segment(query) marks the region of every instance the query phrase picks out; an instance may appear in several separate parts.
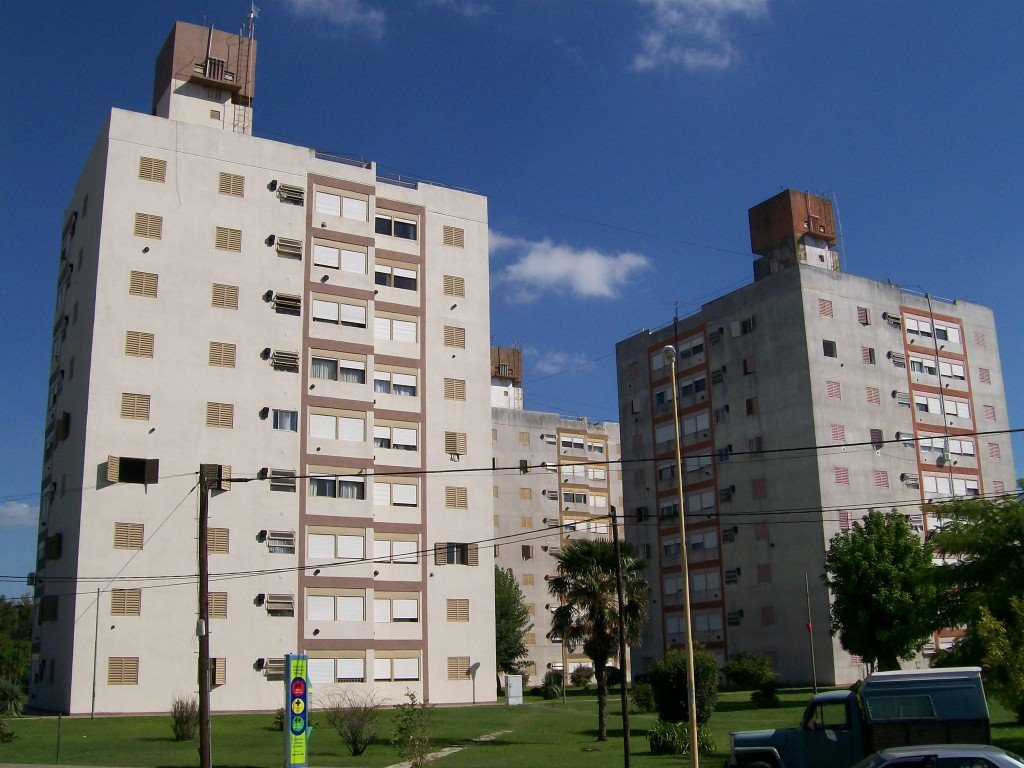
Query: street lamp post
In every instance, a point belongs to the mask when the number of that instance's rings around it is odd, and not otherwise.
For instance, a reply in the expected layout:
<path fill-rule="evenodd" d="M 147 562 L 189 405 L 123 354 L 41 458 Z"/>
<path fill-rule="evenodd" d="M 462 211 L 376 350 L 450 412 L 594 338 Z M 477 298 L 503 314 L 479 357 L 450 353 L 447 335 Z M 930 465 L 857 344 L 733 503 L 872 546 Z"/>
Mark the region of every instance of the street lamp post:
<path fill-rule="evenodd" d="M 680 547 L 681 553 L 682 581 L 686 627 L 686 643 L 687 685 L 691 759 L 693 768 L 699 768 L 694 658 L 690 593 L 688 571 L 688 550 L 686 541 L 685 506 L 682 453 L 682 436 L 680 431 L 676 355 L 676 348 L 670 345 L 663 348 L 663 352 L 666 363 L 670 366 L 672 386 L 672 404 L 675 432 L 676 466 L 679 512 Z"/>

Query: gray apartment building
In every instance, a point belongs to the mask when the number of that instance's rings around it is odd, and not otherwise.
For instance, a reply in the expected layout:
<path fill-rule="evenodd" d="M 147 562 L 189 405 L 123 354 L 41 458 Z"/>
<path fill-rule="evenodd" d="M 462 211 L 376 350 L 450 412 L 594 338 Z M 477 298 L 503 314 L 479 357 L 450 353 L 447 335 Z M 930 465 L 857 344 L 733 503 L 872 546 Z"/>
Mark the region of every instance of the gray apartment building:
<path fill-rule="evenodd" d="M 948 301 L 842 272 L 830 201 L 789 189 L 749 210 L 755 282 L 704 305 L 698 313 L 622 340 L 616 347 L 627 537 L 649 558 L 649 578 L 656 601 L 641 649 L 634 651 L 633 668 L 641 673 L 668 648 L 685 643 L 680 546 L 687 546 L 694 640 L 712 650 L 720 662 L 742 651 L 770 656 L 784 681 L 811 681 L 810 630 L 819 684 L 847 684 L 863 675 L 861 661 L 844 652 L 828 630 L 829 597 L 821 580 L 828 541 L 872 508 L 901 510 L 923 535 L 932 524 L 921 503 L 951 497 L 999 495 L 1014 489 L 1015 477 L 993 310 L 962 300 Z M 673 406 L 679 407 L 688 541 L 680 542 Z M 674 394 L 663 350 L 668 344 L 676 348 L 678 395 Z M 953 641 L 940 633 L 924 654 Z"/>
<path fill-rule="evenodd" d="M 492 486 L 487 473 L 441 474 L 452 467 L 489 467 L 491 460 L 487 203 L 479 195 L 380 175 L 372 162 L 255 137 L 252 132 L 256 42 L 242 36 L 176 22 L 157 60 L 151 114 L 111 109 L 71 196 L 63 227 L 47 409 L 36 585 L 37 622 L 32 639 L 31 707 L 69 713 L 166 712 L 173 694 L 196 690 L 197 549 L 195 484 L 200 463 L 220 465 L 223 481 L 210 500 L 212 705 L 217 710 L 269 710 L 280 706 L 282 658 L 288 652 L 306 652 L 318 695 L 344 683 L 398 701 L 408 689 L 437 704 L 494 701 L 493 556 Z"/>
<path fill-rule="evenodd" d="M 495 470 L 493 484 L 495 543 L 495 565 L 512 570 L 525 597 L 535 627 L 524 637 L 528 650 L 523 669 L 531 684 L 539 684 L 546 671 L 567 669 L 570 674 L 576 667 L 592 664 L 579 647 L 570 654 L 556 638 L 549 638 L 551 613 L 559 604 L 547 591 L 547 577 L 555 572 L 554 556 L 565 542 L 578 538 L 610 538 L 610 508 L 622 511 L 619 430 L 615 422 L 594 423 L 585 418 L 566 418 L 553 413 L 528 411 L 523 408 L 522 357 L 520 349 L 491 347 L 492 437 Z"/>

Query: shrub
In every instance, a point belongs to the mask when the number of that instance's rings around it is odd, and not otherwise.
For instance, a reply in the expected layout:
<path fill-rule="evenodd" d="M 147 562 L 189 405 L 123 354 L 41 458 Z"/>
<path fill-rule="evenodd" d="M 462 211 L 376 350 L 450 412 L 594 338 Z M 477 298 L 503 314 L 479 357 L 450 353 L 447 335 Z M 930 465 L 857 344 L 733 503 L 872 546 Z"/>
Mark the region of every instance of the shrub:
<path fill-rule="evenodd" d="M 648 731 L 647 736 L 652 754 L 688 754 L 690 750 L 689 722 L 669 723 L 659 720 Z M 698 728 L 698 752 L 715 752 L 715 743 L 707 726 Z"/>
<path fill-rule="evenodd" d="M 540 690 L 542 697 L 547 700 L 552 700 L 561 696 L 563 691 L 563 677 L 561 671 L 550 671 L 545 674 Z"/>
<path fill-rule="evenodd" d="M 197 699 L 179 695 L 172 699 L 170 714 L 172 718 L 172 728 L 175 741 L 190 741 L 195 739 L 199 724 L 199 703 Z"/>
<path fill-rule="evenodd" d="M 350 689 L 340 693 L 333 693 L 318 701 L 319 706 L 328 725 L 336 731 L 346 745 L 352 756 L 361 756 L 376 737 L 383 705 L 372 692 L 361 694 Z"/>
<path fill-rule="evenodd" d="M 0 715 L 0 743 L 10 743 L 16 738 L 16 734 L 9 729 L 4 718 Z"/>
<path fill-rule="evenodd" d="M 648 673 L 660 719 L 669 723 L 674 723 L 689 720 L 686 654 L 683 649 L 670 649 L 662 660 L 656 662 Z M 698 725 L 703 726 L 709 721 L 717 703 L 718 691 L 718 669 L 714 656 L 701 646 L 694 646 L 695 689 Z"/>
<path fill-rule="evenodd" d="M 271 727 L 272 730 L 284 732 L 284 708 L 282 707 L 276 710 Z"/>
<path fill-rule="evenodd" d="M 588 665 L 578 667 L 570 673 L 570 680 L 573 686 L 578 687 L 586 687 L 594 678 L 594 669 Z"/>
<path fill-rule="evenodd" d="M 653 712 L 656 708 L 656 704 L 654 696 L 653 689 L 649 683 L 645 682 L 640 682 L 633 685 L 629 690 L 630 698 L 633 712 Z"/>
<path fill-rule="evenodd" d="M 430 723 L 432 706 L 424 702 L 419 702 L 414 692 L 406 691 L 408 702 L 397 706 L 393 725 L 394 729 L 392 741 L 401 759 L 409 763 L 410 768 L 422 768 L 426 761 L 430 745 Z"/>
<path fill-rule="evenodd" d="M 26 693 L 20 682 L 12 677 L 4 677 L 0 679 L 0 715 L 5 716 L 17 716 L 22 714 L 26 701 Z"/>
<path fill-rule="evenodd" d="M 773 677 L 764 681 L 751 693 L 750 700 L 761 708 L 775 708 L 781 706 L 781 700 L 778 694 L 779 685 Z"/>
<path fill-rule="evenodd" d="M 736 687 L 743 690 L 753 690 L 757 689 L 766 682 L 772 680 L 775 676 L 771 661 L 766 657 L 744 652 L 732 656 L 722 667 L 722 671 L 726 678 Z"/>
<path fill-rule="evenodd" d="M 618 667 L 612 666 L 608 666 L 606 669 L 606 681 L 609 688 L 622 684 L 623 676 Z"/>

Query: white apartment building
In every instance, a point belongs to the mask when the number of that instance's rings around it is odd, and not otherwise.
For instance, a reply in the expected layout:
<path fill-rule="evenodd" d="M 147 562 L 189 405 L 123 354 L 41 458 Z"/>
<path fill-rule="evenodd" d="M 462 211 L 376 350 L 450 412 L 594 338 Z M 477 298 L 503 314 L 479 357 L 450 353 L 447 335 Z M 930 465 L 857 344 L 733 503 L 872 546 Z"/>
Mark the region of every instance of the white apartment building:
<path fill-rule="evenodd" d="M 841 272 L 830 201 L 788 189 L 749 210 L 756 282 L 706 304 L 699 312 L 658 329 L 640 332 L 616 345 L 628 538 L 650 559 L 649 576 L 656 601 L 642 646 L 633 656 L 634 670 L 642 672 L 669 647 L 684 644 L 686 624 L 683 616 L 673 402 L 680 410 L 693 635 L 722 661 L 741 650 L 771 657 L 785 682 L 811 681 L 810 625 L 818 683 L 846 685 L 864 674 L 860 660 L 849 656 L 829 633 L 829 597 L 821 579 L 829 539 L 871 509 L 899 509 L 922 534 L 933 524 L 920 504 L 953 496 L 999 495 L 1013 490 L 1015 477 L 993 310 L 961 300 L 943 300 Z M 678 396 L 662 353 L 666 344 L 676 347 Z M 953 642 L 946 632 L 925 650 Z"/>
<path fill-rule="evenodd" d="M 566 542 L 576 538 L 611 538 L 610 515 L 613 507 L 621 514 L 622 506 L 619 430 L 615 422 L 594 423 L 584 418 L 566 418 L 553 413 L 528 411 L 523 409 L 522 358 L 520 349 L 491 347 L 492 437 L 495 470 L 493 484 L 495 544 L 495 565 L 512 570 L 523 593 L 534 625 L 524 639 L 528 650 L 523 669 L 530 685 L 539 685 L 546 672 L 593 665 L 580 647 L 571 653 L 556 638 L 550 639 L 551 615 L 559 602 L 548 593 L 546 578 L 557 571 L 554 556 Z"/>
<path fill-rule="evenodd" d="M 488 474 L 445 475 L 436 471 L 490 464 L 487 200 L 475 194 L 381 176 L 369 162 L 252 136 L 255 41 L 178 21 L 157 61 L 152 115 L 112 109 L 70 198 L 62 237 L 44 456 L 30 702 L 33 708 L 71 713 L 164 712 L 174 694 L 195 692 L 197 661 L 197 474 L 200 463 L 220 464 L 229 478 L 210 500 L 212 703 L 215 711 L 266 710 L 280 707 L 282 660 L 285 653 L 308 652 L 315 697 L 344 682 L 398 701 L 408 689 L 436 704 L 494 701 L 493 556 L 492 498 Z"/>

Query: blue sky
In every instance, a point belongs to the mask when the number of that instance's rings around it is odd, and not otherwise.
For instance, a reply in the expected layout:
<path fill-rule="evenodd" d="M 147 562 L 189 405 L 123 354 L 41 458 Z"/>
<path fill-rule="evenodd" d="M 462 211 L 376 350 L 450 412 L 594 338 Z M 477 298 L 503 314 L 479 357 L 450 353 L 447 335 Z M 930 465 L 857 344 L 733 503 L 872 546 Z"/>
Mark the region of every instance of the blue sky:
<path fill-rule="evenodd" d="M 255 109 L 256 135 L 376 160 L 380 170 L 466 187 L 490 198 L 493 342 L 524 346 L 527 408 L 616 420 L 614 342 L 642 328 L 656 326 L 752 279 L 746 209 L 787 186 L 833 194 L 839 205 L 845 271 L 992 306 L 996 310 L 1011 426 L 1024 426 L 1024 323 L 1021 318 L 1024 127 L 1023 3 L 900 2 L 806 3 L 783 0 L 264 0 L 257 26 L 259 49 Z M 159 3 L 106 0 L 101 3 L 5 3 L 0 35 L 5 146 L 0 158 L 4 201 L 0 221 L 8 294 L 0 309 L 7 342 L 2 361 L 4 431 L 0 446 L 0 576 L 32 570 L 50 340 L 61 217 L 75 179 L 110 106 L 148 112 L 154 59 L 175 18 L 236 30 L 249 8 L 242 0 L 183 0 Z M 1024 440 L 1015 440 L 1016 457 L 1024 456 Z"/>

